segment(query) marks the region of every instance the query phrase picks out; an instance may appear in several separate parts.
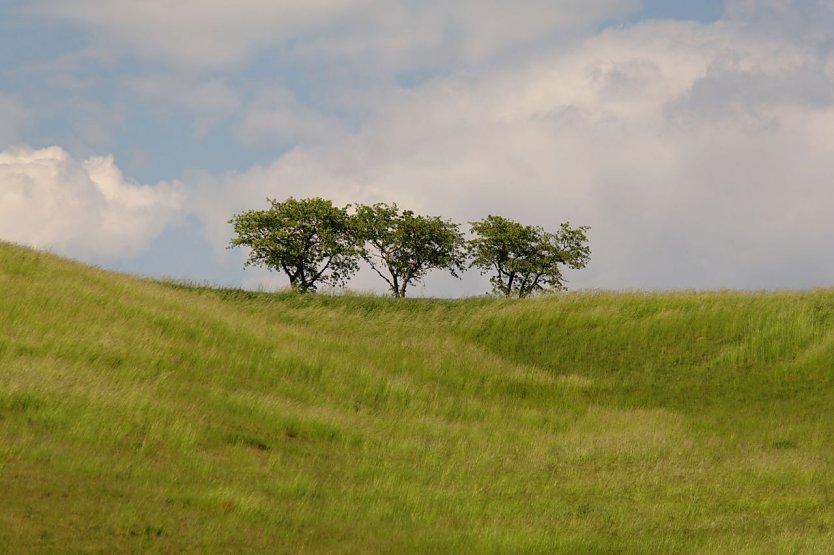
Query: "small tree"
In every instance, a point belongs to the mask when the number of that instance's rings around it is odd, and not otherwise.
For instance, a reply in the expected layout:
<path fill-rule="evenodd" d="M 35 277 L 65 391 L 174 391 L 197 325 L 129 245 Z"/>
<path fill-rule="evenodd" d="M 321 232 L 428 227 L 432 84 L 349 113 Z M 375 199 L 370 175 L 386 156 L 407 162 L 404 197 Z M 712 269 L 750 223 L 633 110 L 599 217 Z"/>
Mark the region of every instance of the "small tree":
<path fill-rule="evenodd" d="M 359 236 L 364 244 L 361 254 L 363 258 L 377 274 L 385 280 L 395 297 L 405 297 L 408 286 L 421 280 L 431 269 L 447 269 L 455 278 L 462 269 L 465 256 L 464 241 L 458 225 L 437 217 L 419 216 L 408 210 L 400 212 L 396 204 L 388 205 L 380 203 L 369 206 L 357 206 L 355 217 Z"/>
<path fill-rule="evenodd" d="M 479 268 L 482 274 L 495 272 L 490 281 L 496 293 L 506 296 L 516 294 L 521 298 L 538 291 L 565 289 L 564 278 L 560 269 L 561 265 L 576 269 L 584 268 L 590 258 L 590 249 L 587 245 L 586 232 L 588 227 L 571 228 L 569 223 L 562 223 L 558 232 L 549 233 L 536 226 L 526 226 L 503 217 L 490 215 L 483 220 L 471 223 L 471 232 L 477 236 L 469 242 L 469 252 L 472 257 L 471 267 Z"/>
<path fill-rule="evenodd" d="M 291 197 L 283 202 L 267 199 L 272 204 L 269 210 L 252 210 L 236 215 L 228 222 L 234 226 L 235 237 L 231 240 L 229 248 L 243 246 L 251 248 L 245 266 L 256 265 L 283 271 L 289 279 L 291 288 L 301 293 L 315 291 L 319 282 L 335 286 L 344 284 L 358 269 L 357 259 L 358 251 L 350 217 L 345 208 L 334 207 L 331 201 L 319 198 L 305 199 L 295 199 Z"/>

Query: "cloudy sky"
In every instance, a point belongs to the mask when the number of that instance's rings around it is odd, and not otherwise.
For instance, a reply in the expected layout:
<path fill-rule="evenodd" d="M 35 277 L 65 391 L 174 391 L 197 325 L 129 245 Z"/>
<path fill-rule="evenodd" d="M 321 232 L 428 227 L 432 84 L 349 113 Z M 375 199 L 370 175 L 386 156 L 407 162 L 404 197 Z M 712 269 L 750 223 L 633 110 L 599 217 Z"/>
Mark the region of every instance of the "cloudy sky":
<path fill-rule="evenodd" d="M 285 285 L 281 276 L 242 266 L 244 252 L 227 250 L 232 214 L 266 206 L 266 198 L 322 196 L 338 202 L 389 202 L 463 223 L 494 213 L 555 230 L 562 221 L 591 226 L 592 261 L 587 269 L 569 274 L 570 288 L 801 288 L 834 284 L 834 0 L 283 0 L 0 0 L 0 239 L 27 244 L 120 271 L 266 289 Z M 434 274 L 414 293 L 435 296 L 476 295 L 489 288 L 473 271 L 461 281 Z M 352 282 L 353 290 L 381 289 L 382 281 L 367 270 Z"/>

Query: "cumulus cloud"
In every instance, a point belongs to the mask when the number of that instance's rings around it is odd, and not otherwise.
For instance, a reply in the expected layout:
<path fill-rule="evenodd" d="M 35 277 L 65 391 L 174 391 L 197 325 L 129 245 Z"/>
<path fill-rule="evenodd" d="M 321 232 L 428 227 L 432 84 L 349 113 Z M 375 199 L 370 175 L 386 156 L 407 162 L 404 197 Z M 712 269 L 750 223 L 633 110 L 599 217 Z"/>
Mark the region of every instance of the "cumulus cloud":
<path fill-rule="evenodd" d="M 373 116 L 358 132 L 336 145 L 296 148 L 269 165 L 202 181 L 200 213 L 214 242 L 224 245 L 230 231 L 222 224 L 232 211 L 264 205 L 264 197 L 323 195 L 340 202 L 388 201 L 467 222 L 494 212 L 554 229 L 563 220 L 591 226 L 592 266 L 571 278 L 575 287 L 801 287 L 834 282 L 834 219 L 829 215 L 834 197 L 834 105 L 832 101 L 832 57 L 825 45 L 749 31 L 740 23 L 729 21 L 713 24 L 650 22 L 626 29 L 608 30 L 569 49 L 542 56 L 524 66 L 471 77 L 453 76 L 379 98 Z"/>
<path fill-rule="evenodd" d="M 143 250 L 163 228 L 177 218 L 183 207 L 185 193 L 183 185 L 176 183 L 161 183 L 153 186 L 128 183 L 111 157 L 96 157 L 78 161 L 58 146 L 44 149 L 17 148 L 0 151 L 0 239 L 77 256 L 118 258 L 131 256 Z"/>
<path fill-rule="evenodd" d="M 233 3 L 223 0 L 142 1 L 120 0 L 33 0 L 29 11 L 79 23 L 93 30 L 100 44 L 144 57 L 186 67 L 205 68 L 226 67 L 240 63 L 258 49 L 281 45 L 283 52 L 347 60 L 363 65 L 371 62 L 392 64 L 398 67 L 459 61 L 478 62 L 503 49 L 536 41 L 556 33 L 573 33 L 587 29 L 594 24 L 639 9 L 640 0 L 462 0 L 455 2 L 440 0 L 411 1 L 405 0 L 242 0 Z"/>

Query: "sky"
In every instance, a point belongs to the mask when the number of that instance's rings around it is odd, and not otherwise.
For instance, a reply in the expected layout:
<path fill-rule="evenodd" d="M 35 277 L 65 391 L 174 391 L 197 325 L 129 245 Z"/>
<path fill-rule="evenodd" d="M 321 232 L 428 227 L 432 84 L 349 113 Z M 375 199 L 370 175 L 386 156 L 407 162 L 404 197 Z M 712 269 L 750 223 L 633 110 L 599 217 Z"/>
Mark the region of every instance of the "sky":
<path fill-rule="evenodd" d="M 494 214 L 555 231 L 561 222 L 590 226 L 591 263 L 583 270 L 566 272 L 570 289 L 766 289 L 834 286 L 834 0 L 305 0 L 179 0 L 0 0 L 0 239 L 39 248 L 118 271 L 271 291 L 288 283 L 280 273 L 242 266 L 247 253 L 228 249 L 233 214 L 268 207 L 266 198 L 325 197 L 338 204 L 386 202 L 463 224 Z M 472 270 L 460 280 L 435 272 L 413 290 L 415 295 L 455 297 L 487 293 L 487 278 Z M 384 291 L 383 280 L 365 268 L 349 285 L 355 291 Z"/>

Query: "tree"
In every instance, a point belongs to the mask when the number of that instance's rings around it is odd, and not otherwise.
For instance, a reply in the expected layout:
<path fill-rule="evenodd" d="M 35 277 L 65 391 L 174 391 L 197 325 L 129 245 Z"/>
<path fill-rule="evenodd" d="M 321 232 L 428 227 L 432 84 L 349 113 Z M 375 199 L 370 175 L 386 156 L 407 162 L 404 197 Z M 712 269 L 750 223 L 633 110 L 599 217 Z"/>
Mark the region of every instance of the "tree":
<path fill-rule="evenodd" d="M 569 223 L 562 223 L 558 232 L 549 233 L 536 226 L 526 226 L 506 218 L 491 215 L 480 221 L 471 223 L 471 231 L 476 237 L 470 241 L 468 247 L 472 260 L 470 266 L 479 268 L 482 274 L 495 272 L 490 281 L 496 293 L 506 296 L 517 294 L 521 298 L 538 291 L 566 289 L 560 266 L 578 269 L 584 268 L 590 258 L 590 249 L 587 245 L 586 232 L 588 227 L 571 228 Z"/>
<path fill-rule="evenodd" d="M 289 279 L 291 288 L 301 293 L 315 291 L 319 282 L 335 286 L 344 284 L 358 269 L 358 247 L 350 216 L 345 208 L 334 207 L 331 201 L 319 198 L 297 199 L 291 197 L 283 202 L 267 199 L 272 204 L 269 210 L 252 210 L 236 215 L 228 222 L 234 226 L 235 237 L 231 240 L 229 248 L 243 246 L 251 248 L 245 266 L 256 265 L 283 271 Z"/>
<path fill-rule="evenodd" d="M 379 276 L 385 280 L 395 297 L 405 297 L 408 286 L 421 280 L 431 269 L 447 269 L 455 278 L 464 268 L 465 244 L 458 225 L 437 217 L 418 216 L 409 210 L 400 212 L 396 204 L 388 205 L 380 203 L 371 206 L 357 205 L 355 217 L 359 236 L 363 242 L 361 256 Z"/>

